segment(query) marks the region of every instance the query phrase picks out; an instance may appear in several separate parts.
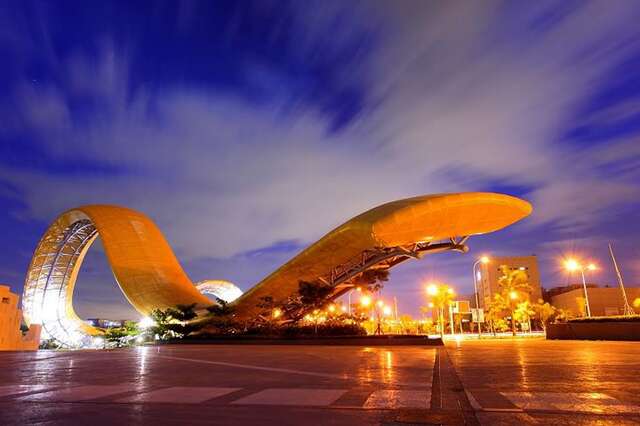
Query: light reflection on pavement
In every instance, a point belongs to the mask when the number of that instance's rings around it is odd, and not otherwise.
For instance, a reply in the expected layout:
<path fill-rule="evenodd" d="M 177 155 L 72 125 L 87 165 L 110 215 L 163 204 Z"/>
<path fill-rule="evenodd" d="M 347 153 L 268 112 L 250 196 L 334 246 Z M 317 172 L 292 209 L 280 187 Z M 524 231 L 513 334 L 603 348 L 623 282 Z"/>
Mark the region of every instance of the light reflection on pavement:
<path fill-rule="evenodd" d="M 529 338 L 517 339 L 449 341 L 446 347 L 397 347 L 194 345 L 171 345 L 107 351 L 0 353 L 0 424 L 269 424 L 508 424 L 640 424 L 640 385 L 636 375 L 640 368 L 640 345 L 635 343 L 550 341 Z"/>

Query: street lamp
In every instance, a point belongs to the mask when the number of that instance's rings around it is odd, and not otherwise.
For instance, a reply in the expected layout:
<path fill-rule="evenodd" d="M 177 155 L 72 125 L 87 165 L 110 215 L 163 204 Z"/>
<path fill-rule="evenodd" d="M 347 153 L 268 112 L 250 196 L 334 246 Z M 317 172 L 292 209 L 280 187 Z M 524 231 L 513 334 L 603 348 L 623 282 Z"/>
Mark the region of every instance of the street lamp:
<path fill-rule="evenodd" d="M 434 284 L 429 284 L 426 290 L 429 295 L 434 296 L 438 294 L 438 286 Z"/>
<path fill-rule="evenodd" d="M 474 287 L 475 298 L 476 306 L 475 305 L 476 311 L 476 318 L 478 321 L 478 336 L 480 337 L 482 332 L 481 331 L 481 323 L 479 322 L 480 318 L 479 303 L 479 295 L 477 286 L 477 282 L 480 278 L 480 274 L 478 270 L 478 275 L 476 275 L 476 269 L 479 264 L 489 264 L 490 260 L 489 256 L 483 255 L 473 264 L 472 271 Z"/>
<path fill-rule="evenodd" d="M 360 304 L 364 307 L 366 307 L 370 305 L 371 303 L 371 299 L 370 297 L 365 295 L 366 296 L 362 296 L 360 300 Z"/>
<path fill-rule="evenodd" d="M 594 271 L 598 269 L 596 265 L 592 263 L 585 265 L 582 264 L 575 259 L 570 258 L 565 261 L 564 265 L 566 270 L 570 272 L 580 271 L 582 280 L 584 293 L 585 297 L 585 305 L 586 309 L 587 317 L 591 317 L 590 305 L 588 295 L 585 276 L 584 271 L 586 269 L 590 271 Z"/>

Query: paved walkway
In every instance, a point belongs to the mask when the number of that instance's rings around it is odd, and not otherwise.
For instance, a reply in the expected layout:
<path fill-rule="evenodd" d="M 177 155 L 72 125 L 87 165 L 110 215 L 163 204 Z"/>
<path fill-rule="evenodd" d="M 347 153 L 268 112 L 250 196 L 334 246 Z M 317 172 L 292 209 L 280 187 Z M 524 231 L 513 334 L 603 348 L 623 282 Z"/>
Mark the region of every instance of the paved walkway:
<path fill-rule="evenodd" d="M 559 424 L 640 424 L 640 385 L 637 376 L 640 366 L 640 345 L 633 343 L 579 342 L 551 342 L 540 340 L 452 341 L 446 348 L 404 347 L 374 348 L 299 346 L 167 346 L 108 351 L 17 353 L 0 353 L 0 424 L 227 424 Z"/>

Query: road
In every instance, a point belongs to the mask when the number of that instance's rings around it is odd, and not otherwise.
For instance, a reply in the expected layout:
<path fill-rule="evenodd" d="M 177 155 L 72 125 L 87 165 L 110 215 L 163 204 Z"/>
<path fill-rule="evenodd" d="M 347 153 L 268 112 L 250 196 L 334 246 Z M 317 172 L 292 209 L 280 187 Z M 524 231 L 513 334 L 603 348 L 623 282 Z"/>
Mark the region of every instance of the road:
<path fill-rule="evenodd" d="M 380 347 L 180 345 L 101 351 L 0 353 L 0 424 L 176 424 L 344 425 L 371 424 L 468 424 L 472 425 L 581 424 L 615 425 L 640 424 L 640 344 L 627 342 L 546 341 L 539 339 L 502 339 L 492 340 L 449 342 L 446 347 Z"/>

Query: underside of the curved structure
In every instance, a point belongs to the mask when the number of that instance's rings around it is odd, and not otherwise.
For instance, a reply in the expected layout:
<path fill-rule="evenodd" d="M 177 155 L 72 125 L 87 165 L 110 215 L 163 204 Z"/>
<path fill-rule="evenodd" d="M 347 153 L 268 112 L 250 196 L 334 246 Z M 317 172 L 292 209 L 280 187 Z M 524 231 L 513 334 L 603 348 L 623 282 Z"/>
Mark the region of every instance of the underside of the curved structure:
<path fill-rule="evenodd" d="M 194 285 L 183 270 L 161 232 L 150 219 L 143 214 L 127 208 L 104 205 L 90 205 L 69 210 L 58 217 L 45 233 L 36 249 L 27 274 L 23 297 L 23 310 L 27 324 L 42 324 L 44 337 L 53 338 L 67 347 L 91 347 L 92 337 L 103 332 L 86 324 L 75 314 L 72 301 L 75 282 L 85 254 L 95 239 L 100 235 L 109 262 L 117 282 L 129 302 L 144 316 L 153 310 L 194 303 L 202 308 L 212 303 Z M 259 301 L 265 296 L 271 296 L 276 303 L 296 294 L 300 281 L 323 281 L 335 288 L 329 299 L 338 297 L 353 286 L 353 280 L 366 270 L 373 268 L 390 268 L 408 259 L 419 258 L 425 254 L 448 250 L 467 251 L 466 242 L 470 236 L 492 232 L 513 224 L 531 213 L 533 207 L 525 201 L 508 195 L 490 193 L 463 193 L 422 196 L 391 202 L 372 209 L 342 224 L 303 251 L 233 302 L 238 320 L 247 320 L 260 314 Z"/>

